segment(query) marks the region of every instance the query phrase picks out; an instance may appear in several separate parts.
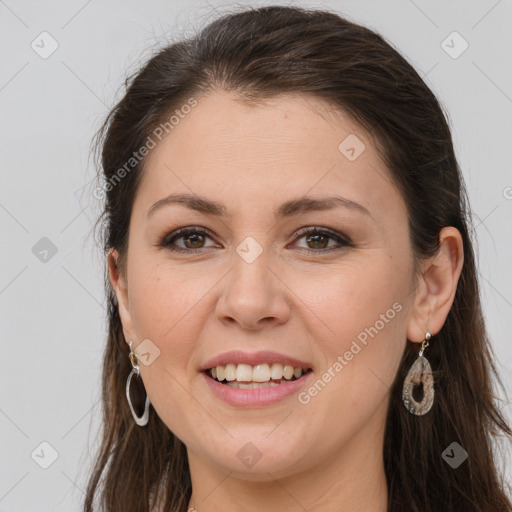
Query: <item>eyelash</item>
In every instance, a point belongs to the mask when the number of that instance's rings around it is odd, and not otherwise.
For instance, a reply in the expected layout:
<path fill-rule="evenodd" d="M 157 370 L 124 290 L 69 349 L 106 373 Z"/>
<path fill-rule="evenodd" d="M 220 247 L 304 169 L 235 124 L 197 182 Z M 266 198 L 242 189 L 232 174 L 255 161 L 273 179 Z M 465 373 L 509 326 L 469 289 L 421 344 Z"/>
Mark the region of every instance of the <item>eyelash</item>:
<path fill-rule="evenodd" d="M 316 227 L 300 228 L 295 234 L 295 238 L 302 238 L 307 235 L 314 234 L 327 236 L 337 242 L 341 246 L 327 249 L 317 249 L 299 248 L 309 254 L 329 253 L 333 251 L 340 250 L 346 247 L 354 247 L 349 237 L 335 231 L 326 228 Z M 197 227 L 186 227 L 174 231 L 164 237 L 158 245 L 166 248 L 171 251 L 181 253 L 194 253 L 208 248 L 185 249 L 175 247 L 171 247 L 172 241 L 190 234 L 202 234 L 214 239 L 208 229 Z"/>

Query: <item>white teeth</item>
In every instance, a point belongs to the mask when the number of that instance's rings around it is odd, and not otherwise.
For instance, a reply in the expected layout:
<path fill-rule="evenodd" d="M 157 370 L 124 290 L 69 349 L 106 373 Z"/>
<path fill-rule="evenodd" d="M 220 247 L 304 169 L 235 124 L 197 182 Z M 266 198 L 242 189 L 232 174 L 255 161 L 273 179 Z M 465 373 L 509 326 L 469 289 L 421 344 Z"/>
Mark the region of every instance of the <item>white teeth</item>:
<path fill-rule="evenodd" d="M 293 366 L 285 365 L 283 369 L 283 377 L 289 380 L 291 379 L 294 373 L 294 369 Z"/>
<path fill-rule="evenodd" d="M 248 384 L 234 381 L 236 382 L 230 382 L 226 383 L 227 386 L 235 388 L 248 389 L 252 389 L 269 387 L 278 386 L 279 384 L 280 383 L 270 381 L 270 382 L 259 383 L 255 382 L 249 383 Z"/>
<path fill-rule="evenodd" d="M 253 387 L 253 383 L 247 383 L 238 382 L 238 388 L 243 389 L 252 389 Z"/>
<path fill-rule="evenodd" d="M 252 372 L 252 381 L 260 383 L 264 382 L 268 382 L 270 379 L 270 368 L 268 364 L 260 364 L 262 365 L 257 365 L 253 367 Z"/>
<path fill-rule="evenodd" d="M 271 378 L 275 380 L 280 380 L 283 376 L 283 367 L 282 365 L 278 363 L 273 363 L 271 369 Z"/>
<path fill-rule="evenodd" d="M 253 366 L 246 364 L 238 364 L 230 363 L 224 366 L 219 365 L 209 370 L 210 375 L 215 379 L 219 381 L 227 381 L 231 387 L 252 388 L 252 384 L 258 384 L 267 383 L 278 385 L 278 383 L 273 381 L 279 381 L 283 379 L 290 380 L 294 377 L 298 380 L 307 370 L 300 367 L 295 368 L 290 365 L 283 365 L 275 362 L 271 365 L 264 363 Z M 242 386 L 234 385 L 237 383 L 244 383 Z"/>
<path fill-rule="evenodd" d="M 217 377 L 216 375 L 217 380 L 221 381 L 225 379 L 225 368 L 222 366 L 217 366 L 216 369 Z"/>
<path fill-rule="evenodd" d="M 234 364 L 227 364 L 225 368 L 225 379 L 228 381 L 235 381 L 236 379 L 236 365 Z"/>
<path fill-rule="evenodd" d="M 236 380 L 239 382 L 243 381 L 248 382 L 252 381 L 252 375 L 253 371 L 251 365 L 245 364 L 238 364 L 236 370 Z"/>

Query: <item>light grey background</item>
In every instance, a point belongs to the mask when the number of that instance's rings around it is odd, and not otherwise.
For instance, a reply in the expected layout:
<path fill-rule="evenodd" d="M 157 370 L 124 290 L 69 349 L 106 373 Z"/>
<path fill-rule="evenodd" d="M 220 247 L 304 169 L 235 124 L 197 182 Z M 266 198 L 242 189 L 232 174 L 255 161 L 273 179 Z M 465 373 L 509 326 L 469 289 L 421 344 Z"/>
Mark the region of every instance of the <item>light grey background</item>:
<path fill-rule="evenodd" d="M 2 326 L 0 432 L 1 445 L 0 512 L 79 510 L 97 438 L 100 416 L 100 367 L 106 330 L 102 277 L 103 256 L 89 233 L 98 213 L 98 204 L 91 196 L 94 168 L 88 159 L 91 138 L 113 101 L 127 73 L 135 71 L 154 47 L 163 44 L 164 36 L 176 38 L 207 22 L 234 4 L 202 1 L 111 1 L 89 0 L 58 1 L 0 0 L 0 156 L 1 166 L 0 209 L 1 234 L 0 311 Z M 333 8 L 350 18 L 379 31 L 401 51 L 424 76 L 449 113 L 456 149 L 469 191 L 479 247 L 479 266 L 486 318 L 508 394 L 512 396 L 512 227 L 512 176 L 510 158 L 512 135 L 512 31 L 512 4 L 510 0 L 452 1 L 340 1 L 300 3 L 304 5 Z M 31 47 L 32 41 L 41 52 L 51 50 L 51 40 L 39 34 L 46 30 L 58 44 L 56 52 L 44 59 Z M 38 243 L 45 236 L 58 248 L 56 254 L 45 254 Z M 469 45 L 465 52 L 453 59 L 464 43 L 453 32 L 457 31 Z M 241 2 L 237 5 L 266 5 L 280 2 Z M 39 466 L 52 462 L 52 449 L 59 455 L 46 470 Z M 502 403 L 507 416 L 512 419 L 511 405 Z M 508 475 L 512 475 L 512 461 L 508 453 Z"/>

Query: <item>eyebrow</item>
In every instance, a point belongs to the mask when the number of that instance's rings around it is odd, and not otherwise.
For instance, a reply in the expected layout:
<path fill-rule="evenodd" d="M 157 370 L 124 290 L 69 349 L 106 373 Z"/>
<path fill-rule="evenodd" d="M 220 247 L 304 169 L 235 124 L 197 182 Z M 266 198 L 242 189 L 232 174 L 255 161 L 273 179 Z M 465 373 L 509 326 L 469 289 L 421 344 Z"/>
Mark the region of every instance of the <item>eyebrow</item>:
<path fill-rule="evenodd" d="M 331 197 L 318 198 L 303 197 L 287 201 L 273 211 L 276 220 L 280 220 L 284 218 L 312 211 L 322 211 L 342 207 L 356 211 L 372 217 L 369 211 L 360 204 L 348 199 L 338 196 L 329 196 Z M 147 218 L 157 210 L 167 205 L 178 204 L 199 212 L 220 217 L 228 217 L 225 206 L 221 203 L 204 198 L 194 194 L 179 194 L 175 193 L 157 201 L 148 209 Z"/>

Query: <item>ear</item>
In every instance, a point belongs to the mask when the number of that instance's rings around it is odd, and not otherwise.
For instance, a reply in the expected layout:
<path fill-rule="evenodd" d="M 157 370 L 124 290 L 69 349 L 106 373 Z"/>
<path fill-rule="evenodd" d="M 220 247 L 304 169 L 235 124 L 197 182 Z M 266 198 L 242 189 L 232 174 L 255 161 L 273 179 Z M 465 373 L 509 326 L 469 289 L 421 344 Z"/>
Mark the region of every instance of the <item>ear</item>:
<path fill-rule="evenodd" d="M 108 253 L 107 260 L 109 280 L 117 298 L 119 315 L 121 320 L 124 335 L 126 343 L 128 344 L 130 340 L 135 340 L 131 316 L 129 306 L 127 282 L 126 269 L 121 269 L 119 263 L 119 254 L 115 249 L 111 248 Z"/>
<path fill-rule="evenodd" d="M 440 245 L 436 255 L 422 263 L 422 268 L 415 293 L 415 298 L 407 330 L 407 337 L 410 341 L 419 342 L 424 341 L 427 329 L 433 335 L 437 334 L 443 327 L 454 300 L 458 281 L 463 267 L 463 244 L 460 232 L 455 227 L 445 227 L 440 231 L 439 238 Z"/>

